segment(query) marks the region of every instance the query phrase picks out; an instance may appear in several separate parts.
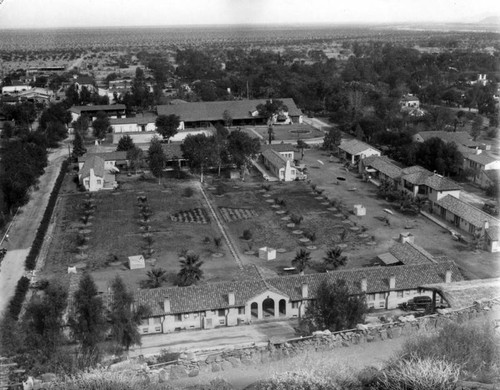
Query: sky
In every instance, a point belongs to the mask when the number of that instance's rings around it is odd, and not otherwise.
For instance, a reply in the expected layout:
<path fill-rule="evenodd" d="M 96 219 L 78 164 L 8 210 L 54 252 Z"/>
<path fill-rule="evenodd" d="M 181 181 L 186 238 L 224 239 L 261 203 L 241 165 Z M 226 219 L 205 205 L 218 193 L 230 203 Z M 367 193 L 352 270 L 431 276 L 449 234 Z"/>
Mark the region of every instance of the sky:
<path fill-rule="evenodd" d="M 0 0 L 0 29 L 9 28 L 99 27 L 104 26 L 164 26 L 222 24 L 305 24 L 372 23 L 427 22 L 469 22 L 478 21 L 487 16 L 500 16 L 500 0 L 307 0 L 78 0 Z"/>

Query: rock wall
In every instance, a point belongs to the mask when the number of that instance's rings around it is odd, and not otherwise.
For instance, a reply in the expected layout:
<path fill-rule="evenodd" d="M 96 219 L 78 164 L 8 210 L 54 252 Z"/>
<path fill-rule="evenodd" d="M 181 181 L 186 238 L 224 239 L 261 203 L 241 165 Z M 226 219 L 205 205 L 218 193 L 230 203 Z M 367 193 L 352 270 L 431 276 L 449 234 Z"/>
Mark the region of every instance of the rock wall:
<path fill-rule="evenodd" d="M 158 375 L 160 382 L 188 377 L 194 377 L 204 373 L 224 371 L 235 367 L 256 365 L 300 355 L 308 350 L 323 351 L 382 340 L 398 338 L 421 332 L 430 333 L 436 332 L 448 322 L 461 323 L 486 316 L 492 307 L 487 305 L 480 306 L 478 305 L 461 311 L 449 312 L 416 318 L 408 317 L 401 317 L 400 321 L 373 326 L 363 325 L 354 330 L 331 333 L 330 331 L 316 332 L 312 336 L 290 340 L 286 342 L 274 344 L 270 342 L 266 345 L 225 351 L 209 355 L 191 352 L 182 354 L 176 364 L 160 368 L 146 369 L 154 376 Z M 464 387 L 464 389 L 470 389 L 475 387 Z"/>

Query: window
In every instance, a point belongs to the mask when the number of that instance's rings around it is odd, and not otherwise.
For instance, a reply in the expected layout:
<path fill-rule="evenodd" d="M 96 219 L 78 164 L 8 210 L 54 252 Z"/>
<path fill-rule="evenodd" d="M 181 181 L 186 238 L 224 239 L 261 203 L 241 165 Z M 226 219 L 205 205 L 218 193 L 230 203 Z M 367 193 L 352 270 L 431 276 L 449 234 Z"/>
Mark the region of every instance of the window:
<path fill-rule="evenodd" d="M 367 301 L 374 301 L 375 299 L 375 294 L 367 294 L 366 297 Z"/>
<path fill-rule="evenodd" d="M 403 296 L 403 291 L 397 291 L 397 296 L 398 298 L 402 298 Z"/>
<path fill-rule="evenodd" d="M 299 307 L 299 302 L 292 302 L 292 309 L 298 309 Z"/>
<path fill-rule="evenodd" d="M 102 183 L 102 182 L 99 178 L 97 181 L 98 186 L 99 185 L 103 184 Z"/>
<path fill-rule="evenodd" d="M 405 290 L 404 293 L 405 296 L 407 296 L 411 295 L 411 291 L 409 290 Z"/>
<path fill-rule="evenodd" d="M 385 300 L 385 293 L 379 293 L 378 295 L 378 299 L 381 300 Z"/>
<path fill-rule="evenodd" d="M 148 333 L 149 332 L 148 328 L 143 328 L 143 333 Z"/>
<path fill-rule="evenodd" d="M 379 308 L 385 308 L 385 302 L 381 301 L 380 303 L 379 301 Z"/>
<path fill-rule="evenodd" d="M 370 308 L 374 308 L 374 303 L 369 303 L 368 306 Z"/>
<path fill-rule="evenodd" d="M 149 324 L 149 323 L 148 319 L 142 319 L 141 321 L 141 325 L 144 326 L 148 326 Z"/>
<path fill-rule="evenodd" d="M 225 315 L 225 309 L 219 309 L 218 312 L 218 316 L 220 317 L 224 317 Z"/>
<path fill-rule="evenodd" d="M 182 314 L 176 314 L 174 317 L 174 321 L 177 322 L 182 322 Z"/>
<path fill-rule="evenodd" d="M 223 319 L 219 320 L 219 324 L 222 325 L 226 324 L 225 323 L 225 321 L 226 320 Z"/>
<path fill-rule="evenodd" d="M 238 314 L 240 315 L 244 315 L 245 313 L 245 307 L 239 307 L 238 310 Z"/>

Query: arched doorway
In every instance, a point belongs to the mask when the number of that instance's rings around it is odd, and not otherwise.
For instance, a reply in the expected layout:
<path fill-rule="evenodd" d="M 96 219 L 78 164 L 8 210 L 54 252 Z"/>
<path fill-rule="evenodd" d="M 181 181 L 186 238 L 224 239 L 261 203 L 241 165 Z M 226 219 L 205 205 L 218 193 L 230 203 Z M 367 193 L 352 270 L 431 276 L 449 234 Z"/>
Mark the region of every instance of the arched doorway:
<path fill-rule="evenodd" d="M 268 298 L 263 301 L 263 317 L 274 317 L 275 315 L 274 301 L 272 298 Z"/>
<path fill-rule="evenodd" d="M 279 315 L 282 316 L 286 316 L 286 301 L 285 299 L 281 299 L 279 302 Z"/>
<path fill-rule="evenodd" d="M 258 303 L 254 302 L 252 303 L 251 304 L 251 317 L 257 319 L 258 317 Z"/>

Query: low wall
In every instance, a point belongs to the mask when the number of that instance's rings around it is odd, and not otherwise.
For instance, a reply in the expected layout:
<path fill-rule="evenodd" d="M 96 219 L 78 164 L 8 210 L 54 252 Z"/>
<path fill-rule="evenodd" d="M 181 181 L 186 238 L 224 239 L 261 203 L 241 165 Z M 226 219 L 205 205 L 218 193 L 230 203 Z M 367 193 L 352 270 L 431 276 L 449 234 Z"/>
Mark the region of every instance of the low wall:
<path fill-rule="evenodd" d="M 449 322 L 462 323 L 486 316 L 491 309 L 491 305 L 477 305 L 463 310 L 421 317 L 409 321 L 388 323 L 375 326 L 363 326 L 359 329 L 332 333 L 328 331 L 322 332 L 317 332 L 312 336 L 290 340 L 282 343 L 272 343 L 240 349 L 227 350 L 208 355 L 202 352 L 182 353 L 177 363 L 162 367 L 158 365 L 146 368 L 153 377 L 157 375 L 160 381 L 174 380 L 186 377 L 194 377 L 204 373 L 223 371 L 242 366 L 250 366 L 288 358 L 300 355 L 309 350 L 320 351 L 326 351 L 336 348 L 343 348 L 355 345 L 389 339 L 393 339 L 422 332 L 434 333 Z"/>

